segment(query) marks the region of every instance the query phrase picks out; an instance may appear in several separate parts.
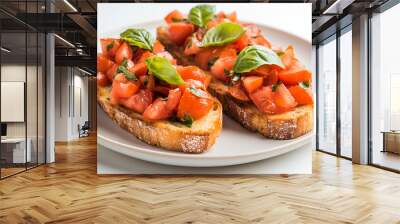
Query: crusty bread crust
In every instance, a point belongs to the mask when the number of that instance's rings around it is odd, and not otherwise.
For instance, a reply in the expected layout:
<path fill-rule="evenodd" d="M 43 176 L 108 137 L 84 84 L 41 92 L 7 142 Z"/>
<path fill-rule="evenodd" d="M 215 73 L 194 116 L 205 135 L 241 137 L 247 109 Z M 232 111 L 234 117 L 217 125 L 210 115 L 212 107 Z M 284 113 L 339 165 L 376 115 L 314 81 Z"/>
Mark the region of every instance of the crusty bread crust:
<path fill-rule="evenodd" d="M 228 93 L 228 87 L 218 80 L 213 79 L 209 86 L 209 92 L 217 98 L 222 104 L 224 113 L 226 114 L 238 122 L 244 127 L 252 131 L 255 131 L 268 138 L 282 140 L 295 138 L 312 131 L 313 127 L 313 106 L 311 105 L 300 106 L 289 112 L 273 115 L 266 114 L 260 111 L 251 103 L 238 101 Z M 176 46 L 168 40 L 167 31 L 164 26 L 157 29 L 157 38 L 178 61 L 181 65 L 195 65 L 193 58 L 193 56 L 185 56 L 183 53 L 183 47 Z"/>
<path fill-rule="evenodd" d="M 110 87 L 98 87 L 97 94 L 98 103 L 108 116 L 122 128 L 130 132 L 139 139 L 148 144 L 164 148 L 165 149 L 187 153 L 201 153 L 206 151 L 214 144 L 222 129 L 222 106 L 216 99 L 213 108 L 208 115 L 201 119 L 194 122 L 191 128 L 190 128 L 178 123 L 167 121 L 163 121 L 151 122 L 144 120 L 140 114 L 131 111 L 121 106 L 112 106 L 109 102 L 108 95 L 109 97 Z"/>
<path fill-rule="evenodd" d="M 295 138 L 310 132 L 313 128 L 313 106 L 311 105 L 300 106 L 291 111 L 285 113 L 270 115 L 262 112 L 255 107 L 252 103 L 242 102 L 232 97 L 228 92 L 228 87 L 219 81 L 214 80 L 210 83 L 209 92 L 216 97 L 223 104 L 223 112 L 238 122 L 244 127 L 252 131 L 256 131 L 268 138 L 282 140 Z"/>

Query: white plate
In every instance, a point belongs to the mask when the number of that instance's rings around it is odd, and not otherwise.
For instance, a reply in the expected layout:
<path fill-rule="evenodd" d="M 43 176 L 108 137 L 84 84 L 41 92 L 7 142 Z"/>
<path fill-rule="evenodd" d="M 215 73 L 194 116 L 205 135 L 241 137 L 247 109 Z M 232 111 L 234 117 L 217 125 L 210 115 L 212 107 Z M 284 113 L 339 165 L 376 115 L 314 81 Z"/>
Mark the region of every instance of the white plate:
<path fill-rule="evenodd" d="M 212 167 L 242 164 L 261 160 L 274 157 L 291 151 L 300 148 L 306 144 L 312 142 L 312 133 L 306 135 L 292 140 L 269 140 L 258 134 L 248 131 L 226 116 L 223 119 L 223 129 L 214 146 L 207 152 L 200 154 L 187 154 L 169 151 L 143 143 L 128 132 L 122 129 L 117 125 L 99 108 L 98 111 L 98 143 L 109 149 L 126 155 L 132 157 L 156 163 L 179 166 L 202 167 Z M 277 46 L 285 47 L 289 44 L 293 45 L 299 58 L 310 59 L 310 43 L 301 38 L 273 28 L 262 25 L 259 26 L 266 36 Z M 156 27 L 164 23 L 161 21 L 154 21 L 134 26 L 150 30 L 155 37 Z M 125 29 L 114 30 L 98 38 L 107 37 L 118 37 L 119 33 Z M 305 62 L 309 67 L 309 60 Z"/>

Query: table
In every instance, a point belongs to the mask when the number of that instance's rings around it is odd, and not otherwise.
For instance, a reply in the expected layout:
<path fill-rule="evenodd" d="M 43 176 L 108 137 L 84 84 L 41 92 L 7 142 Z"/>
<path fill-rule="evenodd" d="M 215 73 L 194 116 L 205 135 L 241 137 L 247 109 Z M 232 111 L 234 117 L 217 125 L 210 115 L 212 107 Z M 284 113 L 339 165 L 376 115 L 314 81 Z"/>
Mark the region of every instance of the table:
<path fill-rule="evenodd" d="M 30 138 L 24 139 L 26 138 L 3 138 L 5 139 L 1 139 L 2 151 L 2 156 L 4 159 L 4 154 L 12 154 L 12 158 L 10 155 L 10 158 L 6 158 L 6 163 L 21 163 L 30 162 L 31 160 L 31 148 L 32 142 Z M 25 144 L 28 143 L 26 149 L 26 155 L 25 152 Z M 8 147 L 10 146 L 14 146 L 12 148 Z"/>

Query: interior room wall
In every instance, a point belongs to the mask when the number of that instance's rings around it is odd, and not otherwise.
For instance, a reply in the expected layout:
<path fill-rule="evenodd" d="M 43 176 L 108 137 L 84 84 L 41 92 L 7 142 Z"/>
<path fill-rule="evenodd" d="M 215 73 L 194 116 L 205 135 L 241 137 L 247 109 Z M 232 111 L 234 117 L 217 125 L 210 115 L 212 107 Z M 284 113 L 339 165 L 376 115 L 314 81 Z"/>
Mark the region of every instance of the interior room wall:
<path fill-rule="evenodd" d="M 2 71 L 1 74 L 1 81 L 18 81 L 25 82 L 25 76 L 26 72 L 25 69 L 25 65 L 15 64 L 5 64 L 1 66 Z M 37 80 L 30 77 L 28 77 L 27 88 L 27 107 L 33 108 L 37 107 L 36 100 L 37 102 L 36 85 Z M 8 122 L 7 125 L 7 137 L 25 137 L 25 122 Z M 36 123 L 37 117 L 36 113 L 27 113 L 27 121 L 29 124 L 27 125 L 28 133 L 36 133 Z M 29 66 L 28 64 L 27 69 L 28 74 L 36 74 L 36 66 Z M 33 124 L 28 122 L 36 122 Z M 39 103 L 43 103 L 40 100 Z M 37 105 L 40 107 L 43 105 Z M 6 109 L 5 107 L 1 110 Z"/>
<path fill-rule="evenodd" d="M 55 85 L 56 85 L 55 98 L 55 122 L 56 126 L 55 141 L 68 141 L 79 138 L 78 125 L 82 126 L 86 120 L 88 122 L 88 104 L 89 106 L 88 97 L 88 77 L 83 74 L 82 72 L 75 68 L 69 67 L 55 67 L 56 80 Z"/>

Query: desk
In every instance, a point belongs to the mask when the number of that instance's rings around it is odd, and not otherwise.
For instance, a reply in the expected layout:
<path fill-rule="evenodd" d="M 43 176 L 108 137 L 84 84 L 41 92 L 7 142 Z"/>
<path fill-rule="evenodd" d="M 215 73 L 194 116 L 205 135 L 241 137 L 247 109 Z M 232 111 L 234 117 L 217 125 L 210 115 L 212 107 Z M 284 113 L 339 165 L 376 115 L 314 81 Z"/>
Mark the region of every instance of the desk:
<path fill-rule="evenodd" d="M 6 163 L 21 163 L 30 162 L 31 160 L 31 148 L 32 142 L 30 138 L 24 139 L 26 138 L 3 138 L 5 139 L 1 139 L 1 150 L 2 158 L 6 160 Z M 28 143 L 26 149 L 26 155 L 25 152 L 25 146 L 26 142 Z"/>

